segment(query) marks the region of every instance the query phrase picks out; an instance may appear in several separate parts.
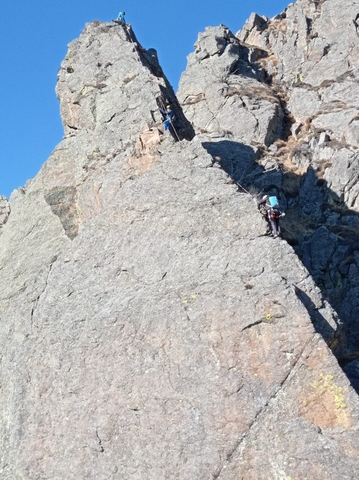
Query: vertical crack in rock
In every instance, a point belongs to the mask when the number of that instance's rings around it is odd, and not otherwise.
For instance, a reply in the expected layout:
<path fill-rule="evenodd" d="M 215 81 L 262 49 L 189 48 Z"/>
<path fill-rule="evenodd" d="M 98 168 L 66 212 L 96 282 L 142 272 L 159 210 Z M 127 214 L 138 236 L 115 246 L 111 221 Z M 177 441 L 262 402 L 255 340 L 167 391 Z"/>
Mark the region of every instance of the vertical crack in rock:
<path fill-rule="evenodd" d="M 11 212 L 10 204 L 7 200 L 5 196 L 0 196 L 0 235 L 1 233 L 1 228 L 7 223 L 9 216 Z"/>
<path fill-rule="evenodd" d="M 228 453 L 224 462 L 217 472 L 212 474 L 213 480 L 220 480 L 223 471 L 226 467 L 234 458 L 234 457 L 239 450 L 242 444 L 245 440 L 250 434 L 254 426 L 258 423 L 260 419 L 265 413 L 270 405 L 273 401 L 283 389 L 288 381 L 294 375 L 297 370 L 298 363 L 303 357 L 304 352 L 308 349 L 309 346 L 318 339 L 314 336 L 309 339 L 309 340 L 304 346 L 298 356 L 296 360 L 283 379 L 278 387 L 268 399 L 261 409 L 257 412 L 247 429 L 241 436 L 232 450 Z"/>
<path fill-rule="evenodd" d="M 102 441 L 99 435 L 98 430 L 96 427 L 96 436 L 99 448 L 100 453 L 104 453 L 105 451 L 104 447 L 103 446 Z"/>
<path fill-rule="evenodd" d="M 45 293 L 48 285 L 48 281 L 52 270 L 53 265 L 57 258 L 55 257 L 49 265 L 45 280 L 44 281 L 44 285 L 42 289 L 33 302 L 30 315 L 31 322 L 31 326 L 33 326 L 34 319 L 35 313 L 41 298 Z"/>
<path fill-rule="evenodd" d="M 147 68 L 151 74 L 158 78 L 161 78 L 164 83 L 164 87 L 160 84 L 158 85 L 162 95 L 160 108 L 164 108 L 167 103 L 171 105 L 171 108 L 174 113 L 176 121 L 176 131 L 180 139 L 192 140 L 194 136 L 194 132 L 192 126 L 185 116 L 175 94 L 172 87 L 168 81 L 159 63 L 157 53 L 155 49 L 145 50 L 139 43 L 131 27 L 128 26 L 128 37 L 134 46 L 139 62 L 141 62 L 143 66 Z"/>

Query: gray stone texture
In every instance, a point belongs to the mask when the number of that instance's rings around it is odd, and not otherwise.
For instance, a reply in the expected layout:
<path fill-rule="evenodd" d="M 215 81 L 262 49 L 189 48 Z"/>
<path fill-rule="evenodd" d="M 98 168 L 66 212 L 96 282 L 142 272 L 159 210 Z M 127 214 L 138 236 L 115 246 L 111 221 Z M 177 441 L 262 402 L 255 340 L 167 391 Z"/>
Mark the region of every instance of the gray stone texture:
<path fill-rule="evenodd" d="M 297 81 L 299 74 L 304 83 L 317 87 L 325 81 L 337 81 L 339 77 L 348 75 L 358 69 L 358 37 L 354 21 L 358 13 L 358 0 L 344 4 L 339 0 L 320 0 L 316 1 L 306 0 L 298 0 L 290 4 L 283 14 L 270 20 L 263 18 L 254 22 L 252 16 L 237 35 L 241 42 L 258 47 L 266 51 L 270 50 L 276 60 L 276 75 L 279 80 L 288 83 Z"/>
<path fill-rule="evenodd" d="M 0 196 L 0 229 L 3 225 L 7 222 L 10 212 L 10 205 L 5 196 Z M 0 230 L 0 234 L 1 232 L 1 228 Z"/>
<path fill-rule="evenodd" d="M 0 343 L 1 347 L 0 472 L 1 479 L 103 480 L 234 479 L 272 480 L 293 478 L 354 480 L 359 470 L 359 403 L 356 391 L 358 370 L 355 358 L 359 252 L 353 246 L 357 229 L 356 146 L 332 141 L 319 145 L 315 134 L 305 131 L 308 138 L 295 152 L 310 160 L 298 182 L 296 170 L 286 171 L 281 164 L 291 158 L 287 98 L 270 84 L 268 73 L 259 63 L 265 57 L 263 36 L 275 21 L 253 15 L 241 41 L 258 38 L 258 45 L 252 48 L 242 44 L 225 27 L 209 28 L 200 36 L 181 80 L 178 102 L 159 65 L 154 51 L 141 48 L 129 26 L 96 22 L 88 24 L 78 40 L 72 42 L 60 69 L 57 90 L 66 135 L 35 178 L 0 203 L 0 211 L 9 217 L 0 230 Z M 278 195 L 288 223 L 283 222 L 284 237 L 290 235 L 291 214 L 303 232 L 294 244 L 261 235 L 266 226 L 257 210 L 256 200 L 263 191 Z M 162 131 L 159 102 L 169 102 L 176 114 L 176 131 L 181 141 Z M 334 297 L 326 294 L 337 288 L 350 319 L 343 320 L 332 307 Z M 303 109 L 296 135 L 301 139 L 309 110 Z M 344 373 L 332 351 L 345 357 Z M 298 2 L 291 9 L 307 6 L 310 2 Z M 343 242 L 343 223 L 349 233 Z"/>
<path fill-rule="evenodd" d="M 178 96 L 187 117 L 193 124 L 197 133 L 205 133 L 210 134 L 212 138 L 227 138 L 246 143 L 263 143 L 268 145 L 276 139 L 281 128 L 281 112 L 279 102 L 269 87 L 257 79 L 261 77 L 261 71 L 248 61 L 249 50 L 241 44 L 225 26 L 218 27 L 208 27 L 205 32 L 200 34 L 195 45 L 195 52 L 189 55 L 187 69 L 182 75 L 179 86 Z"/>
<path fill-rule="evenodd" d="M 309 262 L 303 259 L 343 320 L 346 340 L 337 351 L 338 358 L 350 358 L 359 351 L 359 335 L 356 312 L 359 307 L 357 288 L 341 271 L 344 260 L 355 272 L 358 267 L 355 254 L 359 244 L 358 221 L 358 111 L 356 99 L 358 94 L 356 16 L 359 11 L 359 1 L 353 2 L 344 8 L 341 0 L 312 2 L 303 0 L 289 5 L 286 11 L 272 19 L 253 14 L 236 36 L 240 43 L 235 41 L 226 27 L 208 28 L 198 38 L 194 52 L 188 58 L 188 66 L 181 78 L 178 95 L 186 114 L 192 123 L 198 135 L 206 141 L 220 141 L 223 148 L 218 147 L 216 157 L 229 175 L 247 189 L 278 195 L 284 208 L 289 208 L 287 218 L 282 222 L 285 237 L 295 248 L 299 255 L 304 255 L 313 233 L 313 252 L 317 251 L 316 230 L 324 226 L 331 238 L 336 238 L 336 254 L 329 250 L 323 253 L 329 260 L 328 271 L 322 271 L 320 258 L 312 257 Z M 236 155 L 229 155 L 225 142 L 242 143 Z M 253 162 L 243 162 L 244 147 L 253 149 Z M 237 63 L 226 55 L 226 51 L 236 53 Z M 345 261 L 339 254 L 342 248 L 347 252 Z"/>
<path fill-rule="evenodd" d="M 248 48 L 260 48 L 268 54 L 255 62 L 259 68 L 264 69 L 270 77 L 269 84 L 273 90 L 281 91 L 285 117 L 283 121 L 292 125 L 289 136 L 282 136 L 283 142 L 276 155 L 285 172 L 280 190 L 286 197 L 290 196 L 289 204 L 293 209 L 293 221 L 288 224 L 287 238 L 295 246 L 298 253 L 303 256 L 312 238 L 314 250 L 317 243 L 316 229 L 324 226 L 332 236 L 337 236 L 337 253 L 343 248 L 347 250 L 346 262 L 355 272 L 358 267 L 356 254 L 359 244 L 358 221 L 358 138 L 359 132 L 357 99 L 358 95 L 358 22 L 359 4 L 357 0 L 344 5 L 340 0 L 313 1 L 300 0 L 289 5 L 283 13 L 271 19 L 253 14 L 236 36 Z M 346 275 L 339 274 L 343 260 L 335 264 L 340 255 L 332 255 L 330 248 L 325 254 L 330 260 L 328 270 L 317 277 L 315 273 L 321 271 L 321 260 L 313 255 L 310 261 L 313 268 L 312 272 L 344 322 L 348 344 L 356 345 L 339 355 L 349 358 L 359 349 L 358 318 L 354 312 L 358 311 L 357 286 L 350 283 Z M 303 234 L 292 234 L 298 222 L 302 224 Z M 267 169 L 266 162 L 259 159 L 263 167 Z"/>

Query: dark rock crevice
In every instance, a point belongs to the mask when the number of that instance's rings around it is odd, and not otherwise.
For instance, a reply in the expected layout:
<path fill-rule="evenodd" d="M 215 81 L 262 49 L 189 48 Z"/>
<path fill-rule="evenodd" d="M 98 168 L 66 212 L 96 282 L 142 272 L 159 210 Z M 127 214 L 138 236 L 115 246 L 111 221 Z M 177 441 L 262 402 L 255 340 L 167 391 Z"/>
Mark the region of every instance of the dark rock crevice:
<path fill-rule="evenodd" d="M 0 233 L 1 235 L 1 230 L 6 224 L 8 220 L 11 213 L 11 209 L 10 204 L 6 198 L 5 196 L 0 196 Z"/>
<path fill-rule="evenodd" d="M 72 240 L 78 235 L 79 222 L 79 218 L 76 205 L 77 195 L 77 188 L 69 186 L 67 187 L 56 187 L 44 194 L 45 200 L 51 208 L 52 212 L 59 218 L 67 236 Z"/>
<path fill-rule="evenodd" d="M 186 118 L 178 101 L 174 91 L 163 71 L 158 59 L 157 53 L 155 49 L 144 49 L 138 41 L 131 27 L 127 26 L 126 30 L 128 33 L 128 39 L 134 44 L 139 60 L 150 72 L 154 76 L 163 80 L 165 87 L 159 84 L 159 87 L 161 91 L 161 96 L 158 102 L 159 108 L 165 109 L 166 104 L 170 105 L 175 115 L 174 126 L 175 124 L 176 133 L 180 140 L 185 139 L 192 140 L 195 134 L 192 126 Z"/>
<path fill-rule="evenodd" d="M 36 310 L 42 297 L 45 293 L 49 282 L 49 278 L 52 270 L 52 268 L 58 257 L 54 257 L 51 262 L 46 273 L 45 277 L 43 281 L 43 286 L 41 290 L 37 295 L 37 297 L 33 300 L 30 315 L 30 321 L 32 333 L 34 333 L 34 328 L 33 330 L 35 320 L 35 316 Z"/>

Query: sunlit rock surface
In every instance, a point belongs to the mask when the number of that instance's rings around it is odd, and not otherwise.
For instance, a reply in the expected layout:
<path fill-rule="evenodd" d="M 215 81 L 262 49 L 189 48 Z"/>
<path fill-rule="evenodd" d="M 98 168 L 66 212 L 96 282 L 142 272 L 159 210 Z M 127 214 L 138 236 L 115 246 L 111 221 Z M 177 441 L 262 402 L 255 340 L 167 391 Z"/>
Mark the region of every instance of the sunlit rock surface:
<path fill-rule="evenodd" d="M 66 135 L 35 178 L 0 205 L 8 217 L 0 229 L 1 479 L 239 479 L 355 479 L 359 470 L 359 398 L 349 382 L 356 386 L 355 330 L 349 339 L 354 324 L 336 314 L 328 285 L 319 284 L 323 274 L 332 277 L 340 264 L 345 300 L 354 310 L 357 251 L 334 227 L 349 216 L 353 239 L 357 236 L 355 193 L 356 146 L 340 144 L 312 132 L 311 108 L 293 99 L 293 114 L 288 106 L 293 87 L 288 84 L 288 93 L 274 87 L 267 69 L 259 63 L 269 49 L 261 37 L 274 20 L 251 18 L 256 26 L 246 25 L 246 33 L 235 36 L 224 27 L 212 28 L 201 34 L 181 82 L 178 102 L 159 65 L 154 51 L 141 48 L 130 28 L 96 22 L 87 25 L 79 39 L 71 43 L 59 73 L 57 91 Z M 265 225 L 253 200 L 263 192 L 276 192 L 287 212 L 283 226 L 285 241 L 262 236 Z M 163 130 L 159 106 L 169 103 L 175 113 L 173 136 Z M 335 211 L 328 197 L 337 191 L 339 206 Z M 344 372 L 333 353 L 345 355 Z M 296 229 L 289 229 L 293 218 L 298 218 Z M 292 156 L 288 144 L 298 142 Z M 233 179 L 252 194 L 236 187 Z M 290 131 L 297 120 L 296 135 Z M 346 165 L 344 178 L 340 165 Z"/>

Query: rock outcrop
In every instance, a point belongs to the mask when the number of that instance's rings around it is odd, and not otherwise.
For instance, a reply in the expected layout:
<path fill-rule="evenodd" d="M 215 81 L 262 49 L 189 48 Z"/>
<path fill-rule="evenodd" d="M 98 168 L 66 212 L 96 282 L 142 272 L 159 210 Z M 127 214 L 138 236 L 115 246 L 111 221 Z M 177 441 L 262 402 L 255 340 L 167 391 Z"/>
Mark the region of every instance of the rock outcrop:
<path fill-rule="evenodd" d="M 254 64 L 248 62 L 249 49 L 243 46 L 225 26 L 215 28 L 211 27 L 200 35 L 195 45 L 196 51 L 189 56 L 187 68 L 181 78 L 179 96 L 187 118 L 193 123 L 199 133 L 209 133 L 211 138 L 225 137 L 239 139 L 245 143 L 271 144 L 277 137 L 282 127 L 282 114 L 278 99 L 265 83 L 258 81 L 258 76 L 261 77 L 262 70 L 256 69 Z"/>
<path fill-rule="evenodd" d="M 221 479 L 283 479 L 288 478 L 355 479 L 359 468 L 359 400 L 354 388 L 356 362 L 347 363 L 347 378 L 332 352 L 342 344 L 343 328 L 339 317 L 289 243 L 259 235 L 265 227 L 251 195 L 235 186 L 234 179 L 247 189 L 287 192 L 289 176 L 278 167 L 279 151 L 291 126 L 283 92 L 272 87 L 257 48 L 248 48 L 224 27 L 209 29 L 200 37 L 181 83 L 179 102 L 169 86 L 153 50 L 142 49 L 129 26 L 94 22 L 71 45 L 59 72 L 58 91 L 66 136 L 35 178 L 11 195 L 10 204 L 2 202 L 9 218 L 0 231 L 1 458 L 0 475 L 2 479 Z M 305 263 L 312 262 L 314 248 L 320 250 L 320 267 L 309 265 L 315 277 L 343 247 L 337 233 L 320 224 L 295 244 Z M 309 162 L 297 197 L 281 196 L 289 211 L 306 207 L 311 184 L 317 181 L 312 160 L 301 151 L 301 163 Z M 175 114 L 175 138 L 163 133 L 158 107 L 170 102 Z M 313 191 L 313 205 L 325 190 Z M 309 148 L 323 150 L 315 139 Z M 270 20 L 256 20 L 262 27 Z"/>

